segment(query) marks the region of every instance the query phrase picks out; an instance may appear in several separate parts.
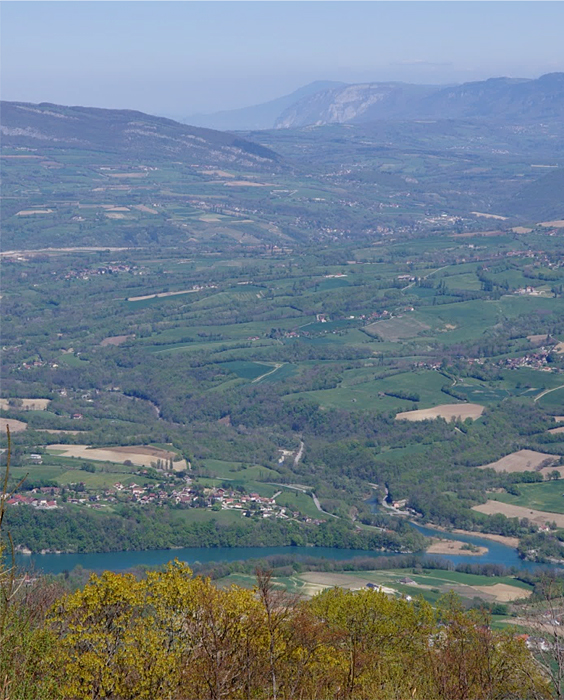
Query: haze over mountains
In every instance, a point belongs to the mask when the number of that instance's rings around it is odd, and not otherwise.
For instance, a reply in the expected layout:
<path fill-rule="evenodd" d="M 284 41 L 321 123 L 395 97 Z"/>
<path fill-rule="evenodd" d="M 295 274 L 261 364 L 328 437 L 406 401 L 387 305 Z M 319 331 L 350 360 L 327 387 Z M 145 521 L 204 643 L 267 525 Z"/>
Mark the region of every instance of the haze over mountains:
<path fill-rule="evenodd" d="M 209 127 L 230 130 L 251 130 L 277 128 L 289 128 L 338 123 L 365 123 L 377 120 L 450 119 L 475 119 L 529 121 L 562 119 L 564 115 L 564 73 L 550 73 L 535 79 L 496 78 L 454 86 L 430 86 L 401 83 L 366 83 L 349 85 L 336 83 L 313 83 L 282 98 L 248 108 L 190 117 L 182 121 Z"/>
<path fill-rule="evenodd" d="M 211 195 L 216 200 L 226 197 L 226 210 L 268 214 L 270 223 L 283 214 L 289 236 L 327 235 L 340 222 L 341 229 L 354 235 L 373 227 L 373 213 L 360 223 L 351 213 L 361 200 L 367 211 L 376 212 L 380 225 L 396 226 L 395 209 L 402 213 L 399 225 L 430 226 L 441 213 L 473 218 L 472 212 L 488 212 L 528 223 L 561 218 L 564 199 L 563 160 L 564 74 L 551 74 L 536 80 L 497 79 L 445 89 L 402 84 L 335 86 L 302 96 L 297 103 L 284 109 L 278 121 L 288 128 L 257 130 L 244 135 L 191 126 L 135 111 L 12 102 L 2 102 L 2 144 L 9 160 L 43 158 L 47 164 L 76 154 L 103 181 L 131 176 L 130 168 L 171 166 L 182 197 L 209 186 L 220 188 Z M 264 237 L 264 227 L 252 233 L 257 241 Z M 315 180 L 320 188 L 312 198 L 311 186 Z M 309 129 L 313 119 L 325 128 Z M 109 164 L 118 170 L 108 176 Z"/>
<path fill-rule="evenodd" d="M 180 120 L 184 123 L 220 130 L 260 130 L 273 128 L 280 115 L 293 106 L 311 96 L 342 87 L 346 87 L 346 83 L 331 81 L 315 81 L 289 94 L 267 102 L 239 109 L 222 111 L 210 114 L 195 114 Z"/>

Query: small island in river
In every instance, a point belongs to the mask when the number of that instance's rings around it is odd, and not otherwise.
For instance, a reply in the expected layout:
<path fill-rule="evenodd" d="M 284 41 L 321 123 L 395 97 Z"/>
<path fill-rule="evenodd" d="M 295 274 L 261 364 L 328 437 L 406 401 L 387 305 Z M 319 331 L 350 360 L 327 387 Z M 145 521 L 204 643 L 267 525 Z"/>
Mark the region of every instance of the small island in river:
<path fill-rule="evenodd" d="M 437 539 L 433 538 L 433 542 L 426 550 L 427 554 L 469 555 L 482 556 L 488 552 L 487 548 L 456 540 L 446 539 Z"/>

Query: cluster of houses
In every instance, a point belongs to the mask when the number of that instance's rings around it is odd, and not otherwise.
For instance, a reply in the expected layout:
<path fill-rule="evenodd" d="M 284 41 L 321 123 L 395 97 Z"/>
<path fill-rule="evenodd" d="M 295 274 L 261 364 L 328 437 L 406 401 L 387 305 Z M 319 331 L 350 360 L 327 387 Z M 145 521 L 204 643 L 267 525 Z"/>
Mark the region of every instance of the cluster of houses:
<path fill-rule="evenodd" d="M 118 482 L 110 489 L 104 491 L 104 497 L 109 500 L 116 500 L 116 495 L 119 494 L 140 505 L 168 502 L 177 505 L 193 506 L 208 508 L 219 505 L 221 509 L 245 512 L 250 511 L 263 517 L 277 517 L 281 518 L 298 517 L 299 513 L 287 513 L 285 508 L 278 506 L 274 498 L 263 497 L 256 493 L 247 494 L 218 487 L 201 489 L 192 486 L 188 480 L 186 485 L 169 491 L 153 486 L 141 486 L 137 484 L 124 485 Z"/>
<path fill-rule="evenodd" d="M 35 360 L 27 362 L 23 362 L 19 368 L 22 369 L 31 369 L 45 366 L 47 363 L 44 361 L 36 360 Z"/>
<path fill-rule="evenodd" d="M 139 274 L 143 274 L 142 270 L 139 270 L 138 266 L 124 263 L 110 263 L 94 267 L 90 267 L 67 271 L 62 278 L 67 279 L 71 279 L 75 278 L 79 279 L 88 280 L 90 277 L 123 273 Z"/>
<path fill-rule="evenodd" d="M 549 356 L 550 349 L 541 348 L 538 352 L 530 353 L 520 357 L 501 359 L 498 364 L 506 368 L 513 369 L 524 367 L 536 369 L 543 369 L 546 371 L 550 371 L 550 367 L 547 367 L 548 361 L 547 357 Z"/>
<path fill-rule="evenodd" d="M 530 296 L 541 296 L 542 292 L 538 290 L 531 286 L 525 286 L 525 287 L 517 289 L 515 292 L 516 295 L 521 295 L 521 296 L 525 295 Z"/>
<path fill-rule="evenodd" d="M 440 370 L 442 367 L 442 362 L 434 361 L 418 361 L 413 364 L 413 367 L 417 369 Z"/>
<path fill-rule="evenodd" d="M 274 497 L 265 497 L 255 493 L 245 493 L 220 487 L 204 488 L 193 486 L 188 479 L 185 484 L 175 489 L 165 488 L 163 484 L 140 485 L 135 483 L 128 484 L 116 483 L 102 493 L 86 493 L 84 484 L 71 484 L 65 498 L 66 502 L 93 508 L 102 508 L 104 504 L 125 501 L 142 505 L 157 504 L 182 505 L 188 507 L 211 508 L 236 511 L 244 515 L 253 515 L 264 518 L 300 519 L 310 523 L 319 524 L 323 521 L 302 517 L 298 511 L 293 511 L 277 504 Z M 45 510 L 55 509 L 59 506 L 54 497 L 62 495 L 61 487 L 42 487 L 34 489 L 27 495 L 16 494 L 7 501 L 7 505 L 26 505 Z M 81 487 L 80 493 L 72 491 L 75 486 Z"/>
<path fill-rule="evenodd" d="M 7 505 L 15 506 L 26 505 L 34 507 L 43 510 L 49 510 L 56 509 L 58 506 L 56 500 L 33 496 L 26 496 L 19 494 L 15 494 L 9 498 L 6 502 Z"/>

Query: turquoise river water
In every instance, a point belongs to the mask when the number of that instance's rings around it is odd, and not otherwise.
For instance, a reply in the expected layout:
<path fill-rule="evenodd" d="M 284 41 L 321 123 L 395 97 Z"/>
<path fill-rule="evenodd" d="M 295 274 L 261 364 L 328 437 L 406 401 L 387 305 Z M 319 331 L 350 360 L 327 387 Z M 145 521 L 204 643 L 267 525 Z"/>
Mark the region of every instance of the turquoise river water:
<path fill-rule="evenodd" d="M 17 564 L 24 566 L 32 566 L 35 570 L 55 574 L 71 570 L 79 565 L 88 569 L 121 571 L 138 566 L 159 566 L 175 558 L 187 563 L 225 562 L 258 558 L 280 554 L 309 556 L 337 560 L 343 560 L 358 556 L 375 558 L 401 556 L 392 554 L 371 551 L 322 547 L 245 547 L 221 548 L 191 548 L 102 553 L 70 554 L 38 554 L 17 556 Z M 454 564 L 465 563 L 492 563 L 529 570 L 542 569 L 547 566 L 521 560 L 514 548 L 477 536 L 444 533 L 421 526 L 414 526 L 425 535 L 436 536 L 462 541 L 489 548 L 488 552 L 480 556 L 470 555 L 450 556 L 444 555 L 431 557 L 448 561 Z M 421 558 L 423 562 L 426 556 L 422 554 Z"/>

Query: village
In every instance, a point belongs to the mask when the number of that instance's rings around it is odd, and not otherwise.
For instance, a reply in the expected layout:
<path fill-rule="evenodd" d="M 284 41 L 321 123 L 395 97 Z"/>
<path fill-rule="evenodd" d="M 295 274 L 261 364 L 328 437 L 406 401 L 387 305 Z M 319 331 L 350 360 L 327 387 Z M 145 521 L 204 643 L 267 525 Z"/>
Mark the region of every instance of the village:
<path fill-rule="evenodd" d="M 15 494 L 5 501 L 8 506 L 29 506 L 42 510 L 53 510 L 61 507 L 63 503 L 100 510 L 120 504 L 134 504 L 138 506 L 167 505 L 181 509 L 188 508 L 203 508 L 215 511 L 229 510 L 241 513 L 241 517 L 249 517 L 299 520 L 307 523 L 320 524 L 324 521 L 304 516 L 298 511 L 294 511 L 277 504 L 275 499 L 282 491 L 278 491 L 272 498 L 260 496 L 257 492 L 249 493 L 239 484 L 236 488 L 204 487 L 185 476 L 185 485 L 173 487 L 165 482 L 141 485 L 134 482 L 127 484 L 117 482 L 102 491 L 89 488 L 82 482 L 73 483 L 66 486 L 43 486 L 30 489 L 26 494 Z"/>
<path fill-rule="evenodd" d="M 145 274 L 146 270 L 144 268 L 140 269 L 137 265 L 119 262 L 115 262 L 97 266 L 77 269 L 71 269 L 62 275 L 62 279 L 78 279 L 87 280 L 94 276 L 98 276 L 125 273 L 130 273 L 136 275 L 140 275 Z"/>

